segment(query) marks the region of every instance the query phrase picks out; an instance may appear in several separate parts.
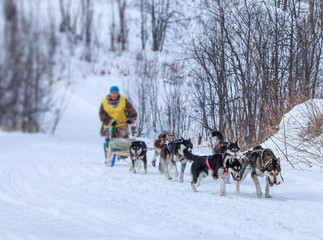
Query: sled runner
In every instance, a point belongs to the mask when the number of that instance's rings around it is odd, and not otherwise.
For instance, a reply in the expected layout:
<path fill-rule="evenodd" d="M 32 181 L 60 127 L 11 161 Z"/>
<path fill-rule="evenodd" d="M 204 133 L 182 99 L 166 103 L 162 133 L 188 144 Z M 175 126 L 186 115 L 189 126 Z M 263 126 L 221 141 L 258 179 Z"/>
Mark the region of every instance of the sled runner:
<path fill-rule="evenodd" d="M 116 160 L 118 160 L 123 159 L 123 160 L 127 159 L 130 155 L 129 149 L 131 145 L 132 142 L 136 139 L 137 131 L 136 126 L 135 128 L 135 123 L 133 123 L 131 129 L 132 137 L 134 138 L 112 138 L 113 126 L 111 125 L 108 126 L 109 130 L 108 135 L 105 140 L 104 146 L 105 160 L 105 164 L 106 164 L 112 167 L 114 166 Z M 119 120 L 117 123 L 120 122 Z M 120 121 L 123 122 L 125 121 Z"/>

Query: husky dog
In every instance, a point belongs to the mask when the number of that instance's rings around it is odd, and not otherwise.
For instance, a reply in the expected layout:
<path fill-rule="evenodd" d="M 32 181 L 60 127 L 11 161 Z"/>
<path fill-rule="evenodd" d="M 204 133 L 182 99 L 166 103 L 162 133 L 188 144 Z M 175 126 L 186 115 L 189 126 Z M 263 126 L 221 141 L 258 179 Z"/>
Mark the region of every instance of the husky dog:
<path fill-rule="evenodd" d="M 258 176 L 266 177 L 266 181 L 265 198 L 271 198 L 269 187 L 271 187 L 275 184 L 276 186 L 280 184 L 277 179 L 279 174 L 281 171 L 280 160 L 276 158 L 271 149 L 264 149 L 260 146 L 258 146 L 245 153 L 242 159 L 242 169 L 240 178 L 242 182 L 245 179 L 249 172 L 251 172 L 251 177 L 255 184 L 257 196 L 260 197 L 262 196 L 261 188 L 258 180 Z M 236 191 L 240 193 L 240 182 L 236 182 Z"/>
<path fill-rule="evenodd" d="M 146 175 L 147 171 L 147 147 L 145 142 L 143 141 L 133 141 L 131 145 L 129 150 L 130 152 L 130 157 L 132 162 L 129 170 L 133 172 L 134 173 L 136 173 L 135 165 L 136 167 L 138 164 L 140 169 L 140 160 L 142 160 L 144 164 L 144 170 Z"/>
<path fill-rule="evenodd" d="M 187 161 L 183 155 L 183 151 L 184 147 L 188 151 L 192 151 L 193 145 L 190 139 L 186 140 L 182 138 L 181 138 L 170 143 L 163 147 L 160 154 L 160 159 L 163 165 L 164 169 L 164 173 L 167 179 L 171 180 L 172 178 L 169 174 L 168 167 L 171 163 L 175 172 L 175 177 L 178 177 L 179 174 L 177 169 L 176 162 L 180 162 L 181 164 L 180 182 L 183 182 L 184 173 L 186 166 Z"/>
<path fill-rule="evenodd" d="M 226 153 L 232 155 L 230 156 L 234 156 L 241 155 L 240 149 L 238 145 L 237 141 L 233 143 L 231 142 L 224 142 L 224 138 L 222 133 L 218 131 L 213 131 L 209 133 L 209 136 L 210 140 L 212 151 L 213 149 L 213 155 L 218 154 L 224 154 Z M 227 182 L 225 183 L 230 183 L 230 175 L 228 175 L 228 176 L 225 181 Z"/>
<path fill-rule="evenodd" d="M 210 140 L 212 151 L 213 149 L 213 155 L 216 154 L 223 154 L 228 153 L 233 156 L 236 155 L 241 154 L 240 149 L 237 143 L 237 140 L 235 143 L 229 142 L 224 142 L 224 138 L 222 133 L 218 131 L 213 131 L 209 133 L 209 136 Z"/>
<path fill-rule="evenodd" d="M 220 196 L 226 196 L 226 187 L 225 178 L 231 174 L 232 178 L 236 181 L 240 181 L 240 175 L 241 165 L 240 161 L 236 158 L 228 154 L 217 154 L 209 156 L 201 156 L 195 155 L 184 149 L 183 151 L 185 158 L 192 161 L 191 170 L 192 177 L 191 186 L 193 191 L 197 193 L 196 187 L 199 187 L 201 179 L 206 177 L 211 174 L 214 180 L 218 180 L 220 183 Z"/>
<path fill-rule="evenodd" d="M 151 162 L 153 167 L 157 166 L 156 165 L 156 157 L 159 156 L 161 151 L 162 147 L 166 145 L 166 141 L 167 133 L 165 132 L 163 132 L 159 134 L 158 139 L 157 138 L 154 142 L 154 153 L 153 158 Z M 161 172 L 160 166 L 162 165 L 159 162 L 159 168 Z"/>

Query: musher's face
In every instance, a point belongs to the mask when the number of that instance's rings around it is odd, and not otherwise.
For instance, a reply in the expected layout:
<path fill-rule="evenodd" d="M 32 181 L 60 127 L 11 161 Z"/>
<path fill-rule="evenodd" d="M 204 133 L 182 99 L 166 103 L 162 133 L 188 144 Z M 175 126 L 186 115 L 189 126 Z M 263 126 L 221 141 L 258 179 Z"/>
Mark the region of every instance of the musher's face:
<path fill-rule="evenodd" d="M 110 94 L 110 95 L 112 99 L 112 100 L 116 100 L 118 98 L 119 94 L 119 92 L 117 91 L 112 91 Z"/>

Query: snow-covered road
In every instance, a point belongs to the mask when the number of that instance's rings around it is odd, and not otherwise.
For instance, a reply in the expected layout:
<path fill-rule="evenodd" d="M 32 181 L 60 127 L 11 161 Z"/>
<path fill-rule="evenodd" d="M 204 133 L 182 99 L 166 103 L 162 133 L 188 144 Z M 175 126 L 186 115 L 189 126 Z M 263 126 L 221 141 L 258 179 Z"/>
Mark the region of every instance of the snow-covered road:
<path fill-rule="evenodd" d="M 102 139 L 95 137 L 84 138 L 18 134 L 0 133 L 1 150 L 0 171 L 0 239 L 163 239 L 297 239 L 323 239 L 322 225 L 323 221 L 323 190 L 322 173 L 308 172 L 293 170 L 286 164 L 283 165 L 283 176 L 285 180 L 281 185 L 271 188 L 273 199 L 260 198 L 256 196 L 254 184 L 249 176 L 241 185 L 241 194 L 235 193 L 235 184 L 227 184 L 227 196 L 219 197 L 219 184 L 210 178 L 204 179 L 197 194 L 191 191 L 189 169 L 187 167 L 183 185 L 176 179 L 169 181 L 154 168 L 149 163 L 147 176 L 141 173 L 134 174 L 129 172 L 128 162 L 117 162 L 114 168 L 103 165 Z M 263 191 L 265 181 L 261 179 Z M 153 156 L 150 150 L 149 159 Z"/>
<path fill-rule="evenodd" d="M 319 240 L 323 239 L 323 173 L 295 170 L 282 158 L 282 174 L 285 182 L 271 188 L 273 199 L 257 198 L 254 185 L 249 175 L 241 185 L 241 194 L 235 193 L 235 183 L 227 184 L 227 196 L 219 197 L 219 184 L 210 178 L 203 180 L 198 193 L 193 193 L 190 184 L 191 178 L 188 165 L 184 178 L 184 183 L 179 183 L 178 179 L 168 180 L 151 166 L 152 151 L 148 151 L 148 172 L 145 176 L 142 172 L 136 174 L 130 173 L 128 162 L 117 162 L 113 168 L 104 165 L 103 140 L 98 134 L 100 126 L 98 115 L 98 108 L 110 85 L 117 84 L 122 87 L 116 76 L 115 81 L 107 83 L 105 78 L 98 76 L 80 80 L 69 97 L 69 103 L 60 122 L 55 135 L 8 133 L 0 132 L 0 240 L 28 240 L 75 239 L 79 240 L 100 239 L 150 239 L 195 239 L 208 239 L 245 240 L 250 239 Z M 211 154 L 210 149 L 202 148 L 196 154 Z M 260 179 L 263 192 L 266 179 Z M 152 139 L 144 139 L 151 146 Z"/>

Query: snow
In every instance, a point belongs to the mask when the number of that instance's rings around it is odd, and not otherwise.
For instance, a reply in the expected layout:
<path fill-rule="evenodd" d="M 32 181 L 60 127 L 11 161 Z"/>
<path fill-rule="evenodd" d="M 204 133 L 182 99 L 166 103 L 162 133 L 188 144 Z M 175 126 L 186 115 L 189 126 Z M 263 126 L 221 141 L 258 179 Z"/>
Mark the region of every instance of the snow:
<path fill-rule="evenodd" d="M 323 211 L 323 172 L 294 170 L 282 157 L 282 175 L 285 181 L 271 188 L 272 199 L 257 198 L 254 184 L 249 176 L 241 183 L 240 194 L 236 193 L 233 181 L 227 185 L 227 195 L 221 198 L 219 194 L 219 184 L 210 178 L 203 179 L 197 193 L 193 192 L 190 185 L 191 177 L 189 172 L 190 166 L 186 168 L 183 184 L 175 177 L 170 181 L 150 164 L 153 152 L 148 151 L 148 173 L 143 175 L 143 168 L 136 174 L 130 173 L 128 161 L 117 161 L 114 167 L 104 166 L 103 139 L 99 135 L 100 122 L 98 116 L 98 110 L 101 100 L 106 94 L 111 85 L 118 84 L 122 90 L 121 81 L 115 76 L 108 77 L 90 74 L 77 82 L 69 93 L 69 100 L 55 135 L 11 133 L 0 132 L 0 240 L 19 239 L 27 240 L 32 239 L 161 239 L 282 239 L 287 240 L 308 239 L 315 240 L 323 239 L 322 221 Z M 210 154 L 211 150 L 207 148 L 194 149 L 195 154 Z M 151 148 L 153 139 L 143 139 Z M 266 179 L 260 178 L 263 193 Z M 274 147 L 275 154 L 280 155 Z"/>
<path fill-rule="evenodd" d="M 11 133 L 0 132 L 0 240 L 27 240 L 76 239 L 80 240 L 99 239 L 142 239 L 186 239 L 206 239 L 246 240 L 250 239 L 319 240 L 323 239 L 323 171 L 305 171 L 293 169 L 270 139 L 263 146 L 270 147 L 282 160 L 282 175 L 285 181 L 270 189 L 273 198 L 257 198 L 254 184 L 249 175 L 240 185 L 241 194 L 236 193 L 234 181 L 227 185 L 227 195 L 221 198 L 219 194 L 220 184 L 209 178 L 203 179 L 198 193 L 194 193 L 191 188 L 190 163 L 186 169 L 183 184 L 172 174 L 173 180 L 169 180 L 150 164 L 154 152 L 148 151 L 148 173 L 143 175 L 143 169 L 136 174 L 129 172 L 129 162 L 117 161 L 114 167 L 104 166 L 103 139 L 99 135 L 100 123 L 98 113 L 101 100 L 107 93 L 111 85 L 119 85 L 122 94 L 126 92 L 129 77 L 124 77 L 134 63 L 128 59 L 135 59 L 135 52 L 113 57 L 104 51 L 99 52 L 101 63 L 92 64 L 67 61 L 68 66 L 64 70 L 56 69 L 64 80 L 69 79 L 73 85 L 63 90 L 61 95 L 67 95 L 68 102 L 64 103 L 63 115 L 54 135 Z M 111 21 L 109 2 L 98 0 L 101 8 L 96 8 L 100 20 L 94 21 L 97 28 Z M 45 9 L 44 5 L 50 4 L 42 14 L 53 13 L 53 17 L 59 22 L 58 4 L 41 1 L 41 8 Z M 207 148 L 194 149 L 195 155 L 211 154 L 211 150 Z M 108 34 L 108 26 L 100 28 L 107 30 L 97 31 L 99 39 Z M 265 179 L 260 178 L 261 188 L 265 192 Z M 129 45 L 130 50 L 136 50 L 140 44 Z M 299 114 L 300 106 L 288 114 Z M 142 139 L 151 147 L 153 139 Z M 296 119 L 305 119 L 300 113 Z M 107 75 L 99 75 L 103 69 Z M 284 153 L 283 143 L 279 143 Z M 116 62 L 114 58 L 123 58 Z M 108 43 L 101 43 L 107 48 Z M 128 24 L 139 24 L 134 21 Z"/>

